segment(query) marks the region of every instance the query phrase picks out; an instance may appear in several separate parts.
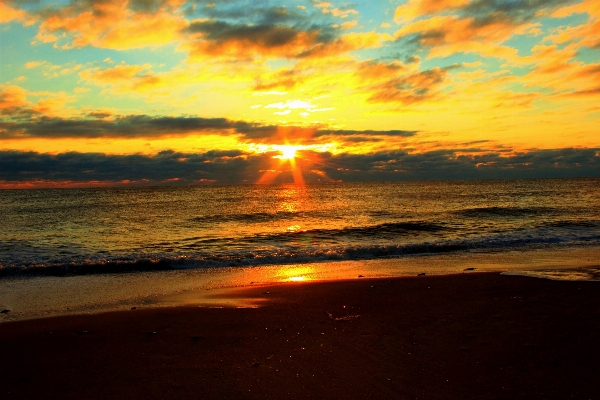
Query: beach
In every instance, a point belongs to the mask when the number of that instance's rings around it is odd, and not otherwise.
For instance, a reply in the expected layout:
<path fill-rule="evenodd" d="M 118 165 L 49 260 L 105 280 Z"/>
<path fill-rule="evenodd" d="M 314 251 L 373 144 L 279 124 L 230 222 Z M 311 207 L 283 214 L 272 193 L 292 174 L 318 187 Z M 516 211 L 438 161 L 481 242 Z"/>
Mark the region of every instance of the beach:
<path fill-rule="evenodd" d="M 239 300 L 236 306 L 212 308 L 209 304 L 172 307 L 138 307 L 124 311 L 82 315 L 71 315 L 1 323 L 0 332 L 2 395 L 4 399 L 76 399 L 279 398 L 505 399 L 510 398 L 592 399 L 600 397 L 597 370 L 600 348 L 596 335 L 600 330 L 600 298 L 595 281 L 557 281 L 489 272 L 431 276 L 283 283 L 230 289 L 218 296 Z"/>

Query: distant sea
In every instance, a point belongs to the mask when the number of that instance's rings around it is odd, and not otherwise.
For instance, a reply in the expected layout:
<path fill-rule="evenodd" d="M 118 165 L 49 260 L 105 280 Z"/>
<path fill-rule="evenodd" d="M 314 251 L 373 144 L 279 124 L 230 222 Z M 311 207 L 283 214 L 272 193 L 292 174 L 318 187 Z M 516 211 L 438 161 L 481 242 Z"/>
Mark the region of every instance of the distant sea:
<path fill-rule="evenodd" d="M 444 181 L 379 183 L 347 183 L 298 186 L 292 185 L 269 185 L 13 190 L 0 190 L 0 277 L 82 275 L 104 273 L 112 274 L 180 269 L 222 268 L 396 258 L 405 258 L 429 254 L 477 252 L 510 252 L 544 248 L 570 248 L 600 245 L 600 179 L 546 179 L 538 180 Z"/>

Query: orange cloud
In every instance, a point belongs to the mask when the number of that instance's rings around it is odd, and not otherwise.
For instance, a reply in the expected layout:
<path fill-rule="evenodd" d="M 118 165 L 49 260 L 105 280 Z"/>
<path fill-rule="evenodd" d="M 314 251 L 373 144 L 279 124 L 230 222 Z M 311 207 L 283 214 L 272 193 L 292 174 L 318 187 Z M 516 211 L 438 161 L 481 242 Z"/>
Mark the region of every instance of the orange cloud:
<path fill-rule="evenodd" d="M 526 61 L 534 65 L 530 72 L 520 80 L 525 86 L 549 89 L 553 95 L 558 98 L 565 95 L 579 94 L 592 95 L 597 94 L 597 89 L 600 85 L 600 63 L 587 64 L 575 59 L 578 52 L 578 44 L 571 44 L 563 47 L 556 45 L 539 45 L 533 47 L 531 56 L 527 57 Z M 553 97 L 547 96 L 548 100 Z"/>
<path fill-rule="evenodd" d="M 45 98 L 39 100 L 37 104 L 32 107 L 32 110 L 46 116 L 64 116 L 70 114 L 65 108 L 66 103 L 71 102 L 75 99 L 74 98 L 63 93 L 58 93 L 53 97 Z"/>
<path fill-rule="evenodd" d="M 518 50 L 504 44 L 510 39 L 521 35 L 536 36 L 542 34 L 542 25 L 534 20 L 547 15 L 566 0 L 541 0 L 533 2 L 516 2 L 508 4 L 494 0 L 412 0 L 396 9 L 395 21 L 403 26 L 395 33 L 395 39 L 405 39 L 418 44 L 429 51 L 428 58 L 445 57 L 459 53 L 474 53 L 486 57 L 493 57 L 503 59 L 515 64 L 524 65 L 524 61 L 518 54 Z"/>
<path fill-rule="evenodd" d="M 470 0 L 410 0 L 409 2 L 396 8 L 394 18 L 397 23 L 402 23 L 409 22 L 424 15 L 430 15 L 445 10 L 451 10 L 464 5 L 468 4 Z"/>
<path fill-rule="evenodd" d="M 353 9 L 330 8 L 334 5 L 328 2 L 320 2 L 314 6 L 321 9 L 322 13 L 326 14 L 330 14 L 336 17 L 340 17 L 340 18 L 344 19 L 351 15 L 357 15 L 359 12 Z"/>
<path fill-rule="evenodd" d="M 317 45 L 313 48 L 299 55 L 301 57 L 316 57 L 320 58 L 338 55 L 361 49 L 376 48 L 381 46 L 386 41 L 391 40 L 391 36 L 387 34 L 381 34 L 374 32 L 367 32 L 363 33 L 351 33 L 345 34 L 333 41 L 328 43 L 322 43 Z"/>
<path fill-rule="evenodd" d="M 258 77 L 252 90 L 259 91 L 268 91 L 278 89 L 288 90 L 293 88 L 302 83 L 306 78 L 301 71 L 294 69 L 282 69 L 269 74 L 262 74 Z"/>
<path fill-rule="evenodd" d="M 600 2 L 592 0 L 587 0 L 577 4 L 566 6 L 555 11 L 551 16 L 557 18 L 563 18 L 578 13 L 582 14 L 587 13 L 590 17 L 587 22 L 576 26 L 559 29 L 553 34 L 546 38 L 557 44 L 572 42 L 577 43 L 577 47 L 584 47 L 600 48 Z"/>
<path fill-rule="evenodd" d="M 0 2 L 0 23 L 8 23 L 14 21 L 22 21 L 27 18 L 27 14 L 25 11 L 13 8 L 3 2 Z"/>
<path fill-rule="evenodd" d="M 446 77 L 447 69 L 443 69 L 438 67 L 424 71 L 409 71 L 407 67 L 400 63 L 394 62 L 388 64 L 384 63 L 380 63 L 364 62 L 356 72 L 360 79 L 369 83 L 362 88 L 365 92 L 369 93 L 368 101 L 374 103 L 391 103 L 410 104 L 414 103 L 437 96 L 442 85 Z"/>
<path fill-rule="evenodd" d="M 57 93 L 45 92 L 36 93 L 27 91 L 19 86 L 12 85 L 0 89 L 0 114 L 10 119 L 20 119 L 24 117 L 28 118 L 39 116 L 61 116 L 70 115 L 74 112 L 65 108 L 66 103 L 73 101 L 73 97 L 69 96 L 62 92 Z M 27 99 L 32 96 L 35 97 L 46 96 L 41 98 L 35 104 Z"/>
<path fill-rule="evenodd" d="M 256 71 L 254 75 L 254 84 L 252 88 L 255 95 L 261 93 L 276 92 L 282 95 L 296 91 L 303 98 L 311 97 L 316 100 L 321 96 L 336 97 L 343 92 L 346 99 L 349 90 L 355 87 L 353 76 L 359 63 L 349 56 L 321 58 L 315 57 L 305 57 L 298 60 L 292 68 L 284 67 L 271 72 L 263 71 Z M 331 107 L 334 103 L 338 103 L 343 100 L 338 98 L 329 102 L 325 107 Z"/>
<path fill-rule="evenodd" d="M 373 80 L 374 79 L 378 80 L 383 78 L 384 79 L 392 75 L 397 75 L 397 74 L 408 70 L 408 67 L 404 64 L 398 61 L 394 61 L 389 63 L 381 62 L 367 62 L 361 63 L 358 67 L 357 72 L 361 77 L 363 79 Z"/>
<path fill-rule="evenodd" d="M 559 30 L 554 34 L 547 37 L 546 39 L 557 44 L 562 44 L 572 42 L 576 43 L 578 47 L 583 47 L 600 48 L 600 19 L 595 19 L 594 21 L 584 24 L 572 27 L 563 28 Z"/>
<path fill-rule="evenodd" d="M 36 68 L 37 67 L 43 64 L 43 62 L 34 61 L 30 61 L 25 64 L 25 68 L 28 69 Z"/>
<path fill-rule="evenodd" d="M 357 26 L 357 21 L 355 20 L 352 21 L 349 21 L 345 22 L 340 25 L 342 29 L 347 30 L 351 29 Z"/>
<path fill-rule="evenodd" d="M 55 46 L 65 48 L 91 46 L 103 48 L 120 49 L 142 48 L 148 46 L 160 46 L 179 39 L 179 33 L 188 23 L 176 12 L 173 6 L 179 4 L 179 1 L 164 2 L 166 4 L 154 13 L 135 12 L 128 8 L 128 3 L 120 0 L 111 0 L 105 1 L 93 0 L 90 7 L 74 4 L 53 12 L 42 21 L 39 28 L 37 39 L 43 42 L 54 42 Z M 66 39 L 61 38 L 66 35 Z"/>
<path fill-rule="evenodd" d="M 108 85 L 112 86 L 116 92 L 131 91 L 136 91 L 143 92 L 162 85 L 164 80 L 160 77 L 155 75 L 148 63 L 143 65 L 118 65 L 112 68 L 104 69 L 96 68 L 82 71 L 79 75 L 82 79 L 96 84 L 101 86 Z"/>
<path fill-rule="evenodd" d="M 457 16 L 436 16 L 429 19 L 417 21 L 404 26 L 395 33 L 395 38 L 402 38 L 411 35 L 415 35 L 416 40 L 423 46 L 430 48 L 429 58 L 438 57 L 446 57 L 456 53 L 465 52 L 477 53 L 483 56 L 491 56 L 520 63 L 517 49 L 501 45 L 516 34 L 525 33 L 535 24 L 527 24 L 522 26 L 517 30 L 513 23 L 501 19 L 484 24 L 479 24 L 474 18 L 461 18 Z"/>
<path fill-rule="evenodd" d="M 26 100 L 26 91 L 22 88 L 16 85 L 12 85 L 1 89 L 0 94 L 0 114 L 4 114 L 8 115 L 16 113 L 20 109 L 24 107 L 28 107 L 32 104 Z"/>
<path fill-rule="evenodd" d="M 580 13 L 586 13 L 595 18 L 600 18 L 600 4 L 595 0 L 584 0 L 578 3 L 559 8 L 552 13 L 551 16 L 557 18 L 562 18 L 567 17 L 573 14 Z"/>
<path fill-rule="evenodd" d="M 556 45 L 551 46 L 540 45 L 532 47 L 532 51 L 533 54 L 529 59 L 536 64 L 533 68 L 533 72 L 537 74 L 546 74 L 555 75 L 564 72 L 574 67 L 574 64 L 568 62 L 578 53 L 572 48 L 567 48 L 560 51 Z"/>

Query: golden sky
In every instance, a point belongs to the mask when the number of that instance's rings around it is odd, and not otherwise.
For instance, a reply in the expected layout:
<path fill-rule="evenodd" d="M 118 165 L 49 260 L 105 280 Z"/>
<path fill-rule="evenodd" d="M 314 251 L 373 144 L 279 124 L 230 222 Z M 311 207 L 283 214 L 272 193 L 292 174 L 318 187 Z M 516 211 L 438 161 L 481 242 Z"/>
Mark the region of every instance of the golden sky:
<path fill-rule="evenodd" d="M 332 2 L 308 1 L 100 0 L 22 1 L 0 0 L 0 187 L 151 183 L 248 183 L 264 181 L 265 171 L 273 169 L 279 183 L 294 179 L 293 169 L 301 168 L 306 181 L 492 178 L 510 177 L 599 176 L 600 166 L 600 2 L 551 0 L 433 0 Z M 295 146 L 295 158 L 281 158 L 282 145 Z"/>

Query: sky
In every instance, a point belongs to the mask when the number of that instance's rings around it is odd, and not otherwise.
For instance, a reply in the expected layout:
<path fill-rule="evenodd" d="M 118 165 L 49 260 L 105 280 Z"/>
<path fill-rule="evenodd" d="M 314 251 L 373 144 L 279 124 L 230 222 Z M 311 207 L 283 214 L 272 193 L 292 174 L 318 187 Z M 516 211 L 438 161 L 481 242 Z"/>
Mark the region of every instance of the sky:
<path fill-rule="evenodd" d="M 600 1 L 530 0 L 313 1 L 309 0 L 248 1 L 244 0 L 0 0 L 0 188 L 229 184 L 572 177 L 600 177 Z"/>

